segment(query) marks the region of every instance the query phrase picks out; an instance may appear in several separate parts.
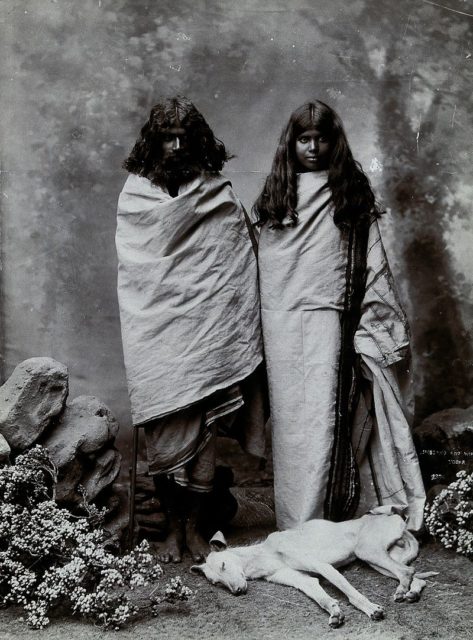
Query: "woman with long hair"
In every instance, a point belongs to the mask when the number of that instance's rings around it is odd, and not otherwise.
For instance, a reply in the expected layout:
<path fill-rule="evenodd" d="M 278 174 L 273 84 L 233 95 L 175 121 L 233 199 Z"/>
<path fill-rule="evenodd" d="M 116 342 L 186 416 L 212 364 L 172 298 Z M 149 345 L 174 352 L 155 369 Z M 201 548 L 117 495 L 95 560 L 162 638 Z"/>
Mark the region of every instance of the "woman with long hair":
<path fill-rule="evenodd" d="M 280 529 L 290 528 L 314 517 L 340 521 L 379 504 L 405 505 L 412 530 L 420 529 L 425 496 L 419 466 L 410 430 L 408 363 L 409 339 L 407 320 L 396 295 L 377 224 L 381 213 L 365 172 L 354 159 L 340 117 L 326 104 L 315 99 L 294 111 L 282 133 L 269 176 L 253 208 L 261 229 L 259 245 L 259 272 L 264 346 L 269 378 L 277 523 Z"/>

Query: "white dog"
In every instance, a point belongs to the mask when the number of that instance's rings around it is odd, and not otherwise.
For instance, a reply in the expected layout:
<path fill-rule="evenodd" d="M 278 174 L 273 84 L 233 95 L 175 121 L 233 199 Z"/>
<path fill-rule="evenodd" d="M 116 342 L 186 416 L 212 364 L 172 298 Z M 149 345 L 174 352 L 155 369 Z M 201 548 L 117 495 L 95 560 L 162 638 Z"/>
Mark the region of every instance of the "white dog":
<path fill-rule="evenodd" d="M 337 600 L 329 596 L 321 587 L 318 579 L 307 574 L 316 574 L 326 579 L 343 592 L 352 604 L 374 620 L 381 620 L 384 616 L 383 608 L 372 603 L 352 586 L 335 567 L 346 565 L 357 558 L 366 562 L 376 570 L 399 581 L 394 597 L 396 601 L 415 602 L 426 584 L 424 579 L 438 573 L 432 572 L 417 575 L 408 564 L 418 556 L 418 542 L 406 528 L 405 523 L 396 507 L 387 506 L 376 508 L 358 519 L 335 523 L 324 520 L 310 520 L 296 529 L 272 533 L 265 541 L 247 546 L 228 548 L 222 533 L 218 532 L 210 542 L 212 550 L 205 563 L 191 567 L 192 572 L 204 574 L 211 583 L 223 585 L 236 595 L 245 593 L 247 589 L 247 580 L 260 579 L 297 588 L 315 601 L 330 614 L 329 625 L 336 628 L 343 623 L 344 617 Z"/>

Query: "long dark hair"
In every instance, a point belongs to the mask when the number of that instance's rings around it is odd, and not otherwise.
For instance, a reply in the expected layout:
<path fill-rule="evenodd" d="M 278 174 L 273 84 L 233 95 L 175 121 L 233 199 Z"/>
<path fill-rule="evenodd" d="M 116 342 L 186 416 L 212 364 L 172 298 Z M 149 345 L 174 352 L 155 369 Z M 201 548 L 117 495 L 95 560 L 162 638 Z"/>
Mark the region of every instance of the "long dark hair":
<path fill-rule="evenodd" d="M 215 136 L 204 118 L 191 101 L 185 97 L 180 95 L 163 100 L 151 108 L 150 117 L 141 130 L 140 136 L 136 142 L 128 158 L 124 161 L 123 166 L 128 172 L 149 178 L 154 184 L 161 184 L 166 177 L 166 170 L 163 166 L 162 142 L 166 133 L 175 128 L 184 129 L 186 136 L 186 164 L 190 173 L 194 174 L 202 171 L 217 174 L 221 171 L 225 162 L 231 157 L 227 154 L 224 144 Z"/>
<path fill-rule="evenodd" d="M 359 163 L 355 161 L 351 152 L 341 120 L 333 109 L 321 101 L 315 100 L 303 105 L 292 113 L 288 123 L 282 132 L 270 173 L 267 178 L 263 189 L 255 203 L 253 209 L 257 219 L 257 224 L 263 225 L 267 222 L 274 227 L 281 227 L 283 218 L 289 217 L 294 226 L 298 222 L 297 204 L 297 163 L 295 155 L 295 141 L 304 130 L 317 129 L 329 140 L 331 148 L 328 164 L 328 183 L 331 193 L 331 201 L 334 211 L 334 222 L 340 228 L 346 228 L 358 220 L 378 217 L 382 212 L 377 203 L 369 181 Z"/>

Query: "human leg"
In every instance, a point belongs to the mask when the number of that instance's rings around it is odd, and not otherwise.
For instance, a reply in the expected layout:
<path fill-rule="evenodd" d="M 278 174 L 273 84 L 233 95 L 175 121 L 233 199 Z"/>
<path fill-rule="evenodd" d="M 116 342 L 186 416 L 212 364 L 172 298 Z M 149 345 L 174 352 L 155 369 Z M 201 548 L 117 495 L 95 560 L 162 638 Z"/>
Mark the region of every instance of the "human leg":
<path fill-rule="evenodd" d="M 166 513 L 168 530 L 167 536 L 158 552 L 158 557 L 159 561 L 165 563 L 181 561 L 184 544 L 184 530 L 183 515 L 184 491 L 175 483 L 173 478 L 169 478 L 164 475 L 155 475 L 153 479 L 155 486 L 156 494 L 160 502 L 162 510 Z"/>
<path fill-rule="evenodd" d="M 202 411 L 200 407 L 190 407 L 174 414 L 151 421 L 144 427 L 146 442 L 149 472 L 153 476 L 156 494 L 167 519 L 168 532 L 165 540 L 159 545 L 158 556 L 161 562 L 181 562 L 184 545 L 184 517 L 187 506 L 187 488 L 188 479 L 187 468 L 195 453 L 202 445 L 202 433 L 201 429 Z"/>
<path fill-rule="evenodd" d="M 190 462 L 186 468 L 188 479 L 186 494 L 186 503 L 184 519 L 184 524 L 186 545 L 190 552 L 195 562 L 203 561 L 209 550 L 208 543 L 204 538 L 202 532 L 204 524 L 203 520 L 208 507 L 210 492 L 212 491 L 215 473 L 216 451 L 216 428 L 215 424 L 210 427 L 211 436 L 205 446 Z"/>

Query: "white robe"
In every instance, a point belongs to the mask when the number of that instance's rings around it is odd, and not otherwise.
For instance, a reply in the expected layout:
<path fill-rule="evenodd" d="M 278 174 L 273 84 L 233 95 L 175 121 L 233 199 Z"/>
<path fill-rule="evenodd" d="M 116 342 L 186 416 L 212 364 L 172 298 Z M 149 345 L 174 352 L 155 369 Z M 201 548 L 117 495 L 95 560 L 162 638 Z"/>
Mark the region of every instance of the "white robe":
<path fill-rule="evenodd" d="M 268 370 L 273 446 L 275 497 L 277 522 L 280 529 L 295 527 L 309 519 L 323 517 L 332 452 L 336 405 L 339 355 L 341 338 L 340 321 L 346 288 L 347 240 L 333 222 L 333 212 L 329 205 L 316 216 L 317 209 L 328 197 L 328 191 L 318 192 L 327 180 L 326 172 L 310 172 L 298 176 L 298 225 L 281 229 L 262 228 L 259 243 L 259 269 L 264 346 Z M 361 355 L 364 375 L 369 382 L 369 397 L 361 399 L 353 427 L 353 445 L 362 476 L 362 506 L 368 508 L 380 504 L 407 504 L 410 529 L 420 529 L 425 496 L 419 466 L 410 431 L 408 409 L 401 387 L 390 369 L 408 356 L 409 337 L 406 319 L 395 295 L 377 223 L 370 226 L 368 246 L 366 291 L 361 310 L 361 318 L 354 342 L 356 351 Z M 375 419 L 368 415 L 372 397 L 374 401 Z"/>
<path fill-rule="evenodd" d="M 134 425 L 178 411 L 248 377 L 262 361 L 262 349 L 256 260 L 242 206 L 234 194 L 229 181 L 220 176 L 201 176 L 181 188 L 175 199 L 147 179 L 132 174 L 128 178 L 119 198 L 116 243 L 119 262 L 118 293 L 125 364 Z"/>

